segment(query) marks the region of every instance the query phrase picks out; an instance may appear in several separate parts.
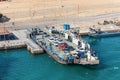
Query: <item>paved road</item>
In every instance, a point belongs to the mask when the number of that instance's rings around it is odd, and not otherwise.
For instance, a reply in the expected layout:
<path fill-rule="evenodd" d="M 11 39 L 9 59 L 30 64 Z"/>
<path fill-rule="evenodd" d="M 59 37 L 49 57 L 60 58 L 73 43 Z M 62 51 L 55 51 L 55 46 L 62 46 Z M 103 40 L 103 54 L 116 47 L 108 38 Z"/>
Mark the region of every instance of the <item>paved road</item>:
<path fill-rule="evenodd" d="M 10 27 L 15 28 L 13 27 L 18 28 L 24 28 L 28 27 L 43 26 L 48 25 L 61 24 L 59 25 L 66 23 L 72 24 L 70 23 L 74 24 L 87 23 L 85 24 L 89 23 L 94 24 L 98 22 L 98 21 L 111 19 L 115 18 L 119 18 L 120 16 L 120 12 L 113 12 L 111 13 L 100 14 L 98 15 L 99 14 L 95 15 L 86 15 L 81 17 L 78 15 L 72 15 L 64 17 L 65 16 L 61 17 L 51 18 L 37 19 L 30 20 L 18 22 L 15 22 L 15 25 L 12 25 L 12 22 L 9 22 L 5 23 L 6 28 L 7 27 Z M 4 25 L 0 23 L 1 27 L 2 26 Z"/>

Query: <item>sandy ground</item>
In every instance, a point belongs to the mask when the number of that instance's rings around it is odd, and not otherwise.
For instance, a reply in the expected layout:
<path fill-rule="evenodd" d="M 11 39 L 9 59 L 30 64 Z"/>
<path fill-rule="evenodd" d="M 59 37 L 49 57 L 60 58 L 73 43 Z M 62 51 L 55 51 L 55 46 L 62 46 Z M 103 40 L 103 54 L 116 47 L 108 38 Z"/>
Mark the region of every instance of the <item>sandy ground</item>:
<path fill-rule="evenodd" d="M 94 25 L 97 21 L 106 19 L 111 18 L 116 18 L 120 16 L 119 10 L 120 12 L 120 0 L 101 0 L 97 1 L 95 0 L 28 0 L 9 0 L 9 2 L 0 2 L 0 13 L 2 13 L 12 19 L 4 25 L 7 27 L 11 27 L 8 29 L 21 28 L 26 28 L 38 26 L 42 26 L 49 25 L 47 26 L 56 25 L 61 25 L 65 23 L 67 23 L 71 24 L 71 27 L 76 27 L 76 26 L 80 27 L 83 31 L 87 29 L 88 29 L 89 26 Z M 15 22 L 15 25 L 12 25 L 12 22 Z M 3 24 L 0 24 L 0 26 L 3 26 Z"/>

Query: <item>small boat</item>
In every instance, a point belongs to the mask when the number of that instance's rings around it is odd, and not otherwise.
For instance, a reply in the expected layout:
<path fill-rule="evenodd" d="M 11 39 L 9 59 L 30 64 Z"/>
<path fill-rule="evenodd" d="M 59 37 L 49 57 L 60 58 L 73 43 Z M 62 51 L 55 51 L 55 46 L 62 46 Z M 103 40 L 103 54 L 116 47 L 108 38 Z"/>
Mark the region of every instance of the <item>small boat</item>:
<path fill-rule="evenodd" d="M 120 36 L 120 32 L 119 31 L 115 32 L 106 32 L 102 31 L 99 29 L 89 28 L 88 36 L 93 37 L 107 37 Z"/>

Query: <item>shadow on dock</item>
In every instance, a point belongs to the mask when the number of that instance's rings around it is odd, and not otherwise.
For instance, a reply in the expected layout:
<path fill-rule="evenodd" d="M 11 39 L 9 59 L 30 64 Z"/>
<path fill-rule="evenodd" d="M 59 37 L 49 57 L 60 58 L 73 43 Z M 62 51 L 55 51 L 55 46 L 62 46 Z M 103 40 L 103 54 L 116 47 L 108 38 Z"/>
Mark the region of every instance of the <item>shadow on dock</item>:
<path fill-rule="evenodd" d="M 0 23 L 4 23 L 9 21 L 11 19 L 6 16 L 2 16 L 4 17 L 0 18 Z"/>

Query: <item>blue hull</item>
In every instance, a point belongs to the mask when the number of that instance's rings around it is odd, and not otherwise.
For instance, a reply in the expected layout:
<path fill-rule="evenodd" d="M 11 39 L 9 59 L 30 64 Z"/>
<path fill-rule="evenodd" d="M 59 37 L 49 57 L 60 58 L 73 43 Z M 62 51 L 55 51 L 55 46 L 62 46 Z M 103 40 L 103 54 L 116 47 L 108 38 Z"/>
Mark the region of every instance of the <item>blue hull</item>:
<path fill-rule="evenodd" d="M 87 34 L 91 37 L 109 37 L 120 36 L 120 32 L 114 32 L 110 33 L 106 33 L 96 34 L 89 34 L 91 33 Z"/>

